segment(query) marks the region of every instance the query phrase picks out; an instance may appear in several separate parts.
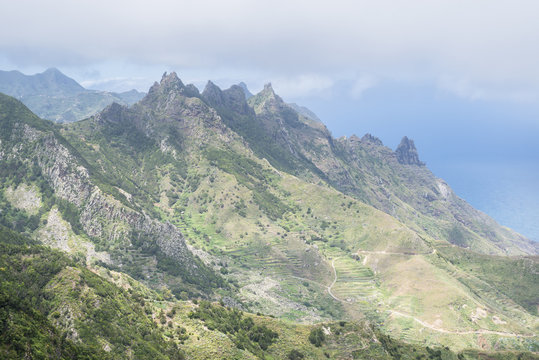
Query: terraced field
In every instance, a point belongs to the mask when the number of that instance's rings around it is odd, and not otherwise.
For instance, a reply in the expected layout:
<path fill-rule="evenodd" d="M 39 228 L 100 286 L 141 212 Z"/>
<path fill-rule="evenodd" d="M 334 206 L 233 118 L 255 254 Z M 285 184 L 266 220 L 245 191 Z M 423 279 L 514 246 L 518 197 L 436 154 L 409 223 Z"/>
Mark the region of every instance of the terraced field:
<path fill-rule="evenodd" d="M 374 272 L 368 267 L 362 265 L 360 261 L 349 257 L 341 257 L 331 260 L 336 272 L 336 280 L 331 289 L 333 294 L 342 301 L 350 303 L 375 303 L 380 295 L 378 287 L 376 286 Z"/>

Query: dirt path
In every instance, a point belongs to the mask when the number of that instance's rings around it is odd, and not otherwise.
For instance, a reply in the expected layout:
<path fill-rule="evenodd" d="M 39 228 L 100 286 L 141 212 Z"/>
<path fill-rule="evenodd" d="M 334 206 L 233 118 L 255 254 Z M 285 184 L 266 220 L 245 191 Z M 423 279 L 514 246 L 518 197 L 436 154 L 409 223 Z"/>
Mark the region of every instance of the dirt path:
<path fill-rule="evenodd" d="M 400 316 L 410 318 L 424 327 L 437 332 L 448 334 L 466 335 L 467 334 L 489 334 L 507 337 L 519 337 L 528 338 L 535 337 L 537 334 L 532 334 L 528 335 L 524 334 L 511 333 L 498 331 L 484 329 L 460 331 L 452 331 L 429 324 L 413 316 L 393 310 L 388 310 L 389 313 Z M 369 254 L 392 255 L 406 255 L 410 256 L 425 255 L 432 255 L 436 254 L 436 249 L 434 249 L 429 253 L 402 253 L 396 252 L 376 251 L 358 250 L 357 254 L 364 254 L 363 265 L 366 265 L 367 258 Z M 331 296 L 338 301 L 342 301 L 332 294 L 331 287 L 337 282 L 337 275 L 334 263 L 335 259 L 332 260 L 332 267 L 334 272 L 335 278 L 332 284 L 328 287 L 328 291 Z M 475 301 L 475 299 L 471 299 Z"/>
<path fill-rule="evenodd" d="M 331 285 L 327 287 L 328 292 L 331 297 L 338 301 L 343 302 L 345 302 L 344 301 L 335 296 L 332 292 L 331 289 L 337 281 L 337 274 L 334 263 L 337 258 L 336 258 L 332 260 L 332 267 L 334 274 L 334 279 Z"/>
<path fill-rule="evenodd" d="M 433 249 L 431 252 L 427 253 L 414 253 L 394 252 L 378 251 L 358 250 L 357 253 L 362 254 L 371 254 L 390 255 L 402 255 L 409 256 L 428 255 L 432 255 L 436 253 L 436 249 Z"/>
<path fill-rule="evenodd" d="M 508 337 L 522 337 L 526 338 L 535 337 L 535 334 L 528 335 L 512 333 L 502 332 L 490 330 L 482 329 L 477 330 L 461 331 L 453 331 L 437 327 L 427 323 L 417 318 L 407 314 L 392 310 L 388 310 L 389 313 L 404 317 L 410 318 L 412 319 L 424 327 L 431 329 L 431 330 L 443 333 L 450 334 L 464 335 L 467 334 L 491 334 Z"/>

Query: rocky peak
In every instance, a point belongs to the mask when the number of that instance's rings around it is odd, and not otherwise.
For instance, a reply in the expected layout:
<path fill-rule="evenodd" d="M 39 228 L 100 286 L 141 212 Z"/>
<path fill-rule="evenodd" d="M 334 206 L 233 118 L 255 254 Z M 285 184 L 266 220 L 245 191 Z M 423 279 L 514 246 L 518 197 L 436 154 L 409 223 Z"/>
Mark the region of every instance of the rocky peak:
<path fill-rule="evenodd" d="M 224 102 L 223 93 L 221 89 L 215 84 L 210 80 L 209 79 L 202 93 L 202 96 L 213 105 L 223 106 Z"/>
<path fill-rule="evenodd" d="M 167 90 L 179 90 L 185 88 L 184 84 L 182 82 L 175 72 L 170 72 L 172 73 L 168 74 L 165 72 L 162 77 L 160 84 L 161 87 Z"/>
<path fill-rule="evenodd" d="M 148 92 L 148 96 L 152 97 L 158 95 L 167 94 L 171 92 L 181 92 L 185 90 L 185 86 L 174 71 L 169 74 L 165 72 L 162 77 L 160 83 L 155 82 Z"/>
<path fill-rule="evenodd" d="M 125 118 L 125 114 L 128 108 L 117 103 L 113 101 L 113 103 L 109 105 L 98 114 L 96 116 L 96 120 L 99 122 L 114 122 L 119 123 Z"/>
<path fill-rule="evenodd" d="M 418 152 L 415 146 L 414 141 L 405 136 L 404 136 L 399 145 L 395 151 L 396 156 L 399 163 L 403 164 L 412 165 L 416 165 L 421 166 L 425 164 L 419 160 Z"/>
<path fill-rule="evenodd" d="M 228 89 L 223 91 L 223 95 L 225 99 L 226 106 L 241 114 L 250 114 L 254 115 L 253 110 L 249 107 L 243 88 L 238 85 L 233 85 Z"/>
<path fill-rule="evenodd" d="M 354 134 L 353 135 L 352 134 L 348 140 L 349 142 L 353 143 L 357 143 L 361 141 L 361 139 Z"/>
<path fill-rule="evenodd" d="M 268 96 L 275 97 L 276 95 L 272 86 L 271 83 L 266 83 L 268 84 L 265 84 L 263 89 L 261 92 L 261 94 Z"/>
<path fill-rule="evenodd" d="M 374 136 L 369 133 L 366 133 L 361 139 L 361 141 L 365 143 L 369 143 L 375 145 L 383 146 L 383 142 L 378 138 Z M 413 145 L 413 142 L 412 143 Z"/>
<path fill-rule="evenodd" d="M 269 111 L 278 111 L 277 109 L 284 107 L 289 108 L 280 97 L 276 95 L 272 87 L 271 82 L 264 85 L 264 89 L 251 98 L 249 100 L 249 104 L 254 107 L 255 112 L 259 113 L 265 110 Z"/>
<path fill-rule="evenodd" d="M 246 99 L 248 99 L 254 96 L 249 90 L 247 86 L 244 82 L 240 82 L 237 86 L 239 86 L 242 90 L 244 94 Z"/>
<path fill-rule="evenodd" d="M 200 95 L 200 93 L 197 87 L 193 84 L 188 84 L 185 86 L 185 90 L 186 96 L 191 97 L 199 97 Z"/>
<path fill-rule="evenodd" d="M 163 106 L 168 107 L 175 99 L 184 98 L 199 97 L 200 95 L 198 91 L 194 85 L 184 85 L 175 72 L 168 74 L 165 72 L 160 82 L 155 82 L 141 102 L 141 106 Z"/>
<path fill-rule="evenodd" d="M 221 108 L 223 107 L 241 114 L 246 114 L 252 112 L 252 109 L 248 106 L 243 89 L 238 85 L 234 85 L 226 90 L 222 90 L 212 82 L 209 80 L 202 94 L 203 98 L 212 106 Z"/>

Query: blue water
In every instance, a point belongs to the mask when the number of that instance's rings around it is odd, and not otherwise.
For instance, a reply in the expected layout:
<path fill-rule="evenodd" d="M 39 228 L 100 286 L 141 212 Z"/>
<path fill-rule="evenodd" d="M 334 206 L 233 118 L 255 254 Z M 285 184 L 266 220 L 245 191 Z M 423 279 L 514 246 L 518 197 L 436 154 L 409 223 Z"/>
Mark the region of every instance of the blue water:
<path fill-rule="evenodd" d="M 449 162 L 431 162 L 428 167 L 439 177 L 444 178 L 457 194 L 476 208 L 488 214 L 501 224 L 509 227 L 535 241 L 539 241 L 539 164 L 531 161 L 501 161 L 492 162 L 466 161 L 460 160 Z"/>

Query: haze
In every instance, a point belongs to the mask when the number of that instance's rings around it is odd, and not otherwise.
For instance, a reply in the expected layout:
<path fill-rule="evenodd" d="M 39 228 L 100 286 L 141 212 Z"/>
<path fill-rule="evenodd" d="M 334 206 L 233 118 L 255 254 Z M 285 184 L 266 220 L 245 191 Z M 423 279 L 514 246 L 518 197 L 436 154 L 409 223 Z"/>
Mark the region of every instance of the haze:
<path fill-rule="evenodd" d="M 519 188 L 526 198 L 539 199 L 536 183 L 539 159 L 539 70 L 538 23 L 539 3 L 534 1 L 342 1 L 324 2 L 302 1 L 154 1 L 150 4 L 143 1 L 0 1 L 0 69 L 15 69 L 28 73 L 40 72 L 49 67 L 56 67 L 89 88 L 119 91 L 135 88 L 144 92 L 165 71 L 176 70 L 185 83 L 191 82 L 201 88 L 209 78 L 224 87 L 244 80 L 254 93 L 269 81 L 285 100 L 306 105 L 318 114 L 335 136 L 374 133 L 393 149 L 404 134 L 415 139 L 420 155 L 437 174 L 456 186 L 456 190 L 477 206 L 476 191 L 468 190 L 480 175 L 469 170 L 458 170 L 454 163 L 493 163 L 496 169 L 489 177 L 504 177 L 515 172 L 507 164 L 520 164 L 518 180 L 526 180 L 521 184 L 499 185 Z M 526 207 L 517 211 L 524 223 L 539 223 L 539 210 Z M 501 215 L 492 214 L 492 205 L 486 204 L 482 209 L 504 224 L 519 228 Z M 524 227 L 520 231 L 539 240 L 539 231 Z M 467 176 L 468 180 L 459 190 L 459 181 Z"/>

